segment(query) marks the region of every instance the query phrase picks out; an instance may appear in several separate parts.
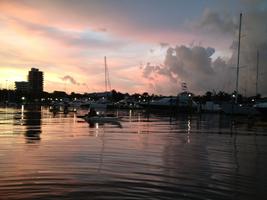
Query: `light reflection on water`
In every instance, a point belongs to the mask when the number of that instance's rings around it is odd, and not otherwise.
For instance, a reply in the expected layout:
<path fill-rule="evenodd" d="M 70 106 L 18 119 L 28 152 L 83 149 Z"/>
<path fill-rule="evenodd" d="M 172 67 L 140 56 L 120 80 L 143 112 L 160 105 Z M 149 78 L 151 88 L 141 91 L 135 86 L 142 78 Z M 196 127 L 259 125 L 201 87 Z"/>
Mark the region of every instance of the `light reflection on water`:
<path fill-rule="evenodd" d="M 116 124 L 99 124 L 89 125 L 76 116 L 83 113 L 58 114 L 54 115 L 44 108 L 36 107 L 30 109 L 25 107 L 20 109 L 0 108 L 0 199 L 159 199 L 256 199 L 266 195 L 267 182 L 266 178 L 267 172 L 267 129 L 266 122 L 262 121 L 251 124 L 252 119 L 240 118 L 231 119 L 231 117 L 213 114 L 199 115 L 180 115 L 175 118 L 159 115 L 146 115 L 140 111 L 117 111 L 118 116 L 122 117 L 120 127 Z"/>

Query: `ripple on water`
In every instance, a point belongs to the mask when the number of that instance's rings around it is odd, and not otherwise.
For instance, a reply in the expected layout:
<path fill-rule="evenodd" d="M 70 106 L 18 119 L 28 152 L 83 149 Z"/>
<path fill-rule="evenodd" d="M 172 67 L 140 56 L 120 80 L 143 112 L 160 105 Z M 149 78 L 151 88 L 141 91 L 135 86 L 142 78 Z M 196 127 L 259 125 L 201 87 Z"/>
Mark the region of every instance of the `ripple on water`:
<path fill-rule="evenodd" d="M 77 118 L 75 112 L 67 115 L 59 114 L 54 116 L 45 109 L 37 110 L 29 110 L 5 109 L 0 109 L 0 199 L 158 199 L 246 199 L 259 198 L 267 194 L 266 168 L 267 164 L 267 146 L 266 127 L 262 126 L 249 127 L 245 124 L 237 124 L 233 125 L 229 117 L 216 115 L 191 116 L 183 115 L 173 118 L 157 115 L 150 115 L 148 120 L 141 112 L 118 112 L 122 118 L 120 127 L 116 124 L 97 124 L 90 126 L 81 119 Z"/>

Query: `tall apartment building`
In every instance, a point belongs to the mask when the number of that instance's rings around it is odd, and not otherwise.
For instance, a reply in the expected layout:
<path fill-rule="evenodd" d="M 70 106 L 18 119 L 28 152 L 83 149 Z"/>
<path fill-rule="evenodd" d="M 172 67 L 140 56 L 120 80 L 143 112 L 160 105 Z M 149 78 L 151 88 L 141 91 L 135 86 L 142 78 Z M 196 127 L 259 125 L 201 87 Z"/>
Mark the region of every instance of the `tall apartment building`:
<path fill-rule="evenodd" d="M 34 94 L 41 94 L 43 91 L 43 72 L 38 69 L 34 68 L 31 68 L 31 69 L 28 74 L 28 80 L 30 92 Z"/>

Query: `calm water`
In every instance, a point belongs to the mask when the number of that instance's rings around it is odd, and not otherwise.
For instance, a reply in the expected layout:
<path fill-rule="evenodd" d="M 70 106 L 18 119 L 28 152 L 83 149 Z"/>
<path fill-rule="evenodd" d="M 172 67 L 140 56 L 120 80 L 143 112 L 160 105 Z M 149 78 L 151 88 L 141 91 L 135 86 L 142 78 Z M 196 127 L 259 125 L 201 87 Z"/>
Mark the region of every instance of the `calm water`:
<path fill-rule="evenodd" d="M 22 109 L 0 108 L 0 199 L 121 199 L 243 199 L 264 199 L 267 192 L 267 123 L 263 121 L 256 121 L 253 125 L 252 120 L 237 118 L 234 123 L 229 116 L 209 115 L 194 116 L 180 115 L 176 118 L 172 118 L 151 114 L 148 119 L 141 111 L 137 112 L 120 111 L 115 113 L 122 117 L 121 124 L 102 124 L 89 125 L 73 113 L 52 115 L 47 109 Z"/>

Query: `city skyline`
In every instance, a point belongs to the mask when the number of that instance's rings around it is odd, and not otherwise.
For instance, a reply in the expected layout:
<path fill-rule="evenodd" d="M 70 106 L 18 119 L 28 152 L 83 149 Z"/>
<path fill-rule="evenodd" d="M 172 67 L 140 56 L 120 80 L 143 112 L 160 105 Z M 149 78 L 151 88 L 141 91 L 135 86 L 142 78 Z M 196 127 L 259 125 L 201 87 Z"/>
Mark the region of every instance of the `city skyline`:
<path fill-rule="evenodd" d="M 205 0 L 200 2 L 188 1 L 139 0 L 135 1 L 124 0 L 94 1 L 35 1 L 31 0 L 15 1 L 2 0 L 0 4 L 0 30 L 1 34 L 0 61 L 0 80 L 1 88 L 14 88 L 13 82 L 27 80 L 27 71 L 31 68 L 37 68 L 45 73 L 44 90 L 50 92 L 57 90 L 69 92 L 100 92 L 105 90 L 104 77 L 104 56 L 107 56 L 107 62 L 112 89 L 123 92 L 136 93 L 146 92 L 165 95 L 175 95 L 181 91 L 180 83 L 186 82 L 189 90 L 199 95 L 209 90 L 232 92 L 235 88 L 236 46 L 237 38 L 239 13 L 243 12 L 243 36 L 241 40 L 241 57 L 240 86 L 239 91 L 244 95 L 254 95 L 255 91 L 256 65 L 256 50 L 260 51 L 260 60 L 259 93 L 267 95 L 266 67 L 267 63 L 267 28 L 265 22 L 267 15 L 267 2 L 263 0 L 252 1 L 248 0 L 222 1 Z"/>

